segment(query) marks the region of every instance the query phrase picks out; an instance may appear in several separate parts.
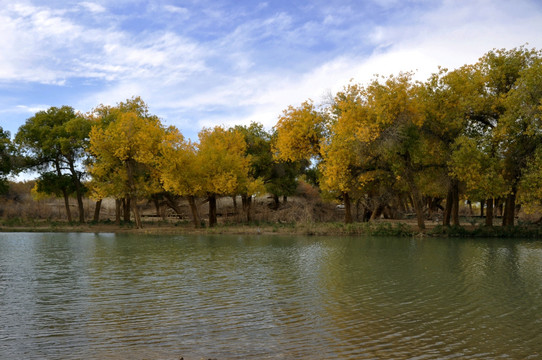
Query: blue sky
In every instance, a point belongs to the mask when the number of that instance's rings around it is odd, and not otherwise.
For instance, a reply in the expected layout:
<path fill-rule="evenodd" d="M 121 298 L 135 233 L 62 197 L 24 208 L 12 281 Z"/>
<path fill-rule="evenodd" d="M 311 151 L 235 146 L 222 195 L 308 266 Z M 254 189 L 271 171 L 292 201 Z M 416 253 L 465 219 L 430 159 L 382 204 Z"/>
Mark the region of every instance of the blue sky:
<path fill-rule="evenodd" d="M 358 0 L 305 0 L 250 1 L 242 0 L 130 1 L 126 0 L 44 1 L 0 0 L 0 126 L 14 134 L 20 125 L 37 111 L 53 106 L 69 105 L 85 113 L 100 104 L 114 104 L 136 95 L 141 96 L 166 125 L 175 125 L 188 137 L 195 139 L 203 126 L 246 124 L 257 120 L 270 129 L 287 105 L 298 105 L 309 97 L 317 102 L 346 85 L 351 80 L 366 84 L 376 73 L 386 75 L 415 70 L 422 81 L 440 65 L 451 69 L 473 62 L 492 48 L 511 48 L 523 45 L 542 49 L 542 2 L 538 0 Z"/>

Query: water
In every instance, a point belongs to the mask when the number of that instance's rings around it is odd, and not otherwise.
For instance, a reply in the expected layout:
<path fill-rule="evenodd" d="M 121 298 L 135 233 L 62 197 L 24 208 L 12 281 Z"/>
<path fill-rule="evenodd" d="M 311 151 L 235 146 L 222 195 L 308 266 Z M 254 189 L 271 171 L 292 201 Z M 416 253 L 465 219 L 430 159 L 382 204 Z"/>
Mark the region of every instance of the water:
<path fill-rule="evenodd" d="M 99 234 L 48 234 L 2 233 L 0 239 L 0 359 L 156 359 L 286 359 L 451 359 L 540 358 L 542 354 L 542 243 L 522 241 L 435 239 L 212 236 L 146 236 Z"/>

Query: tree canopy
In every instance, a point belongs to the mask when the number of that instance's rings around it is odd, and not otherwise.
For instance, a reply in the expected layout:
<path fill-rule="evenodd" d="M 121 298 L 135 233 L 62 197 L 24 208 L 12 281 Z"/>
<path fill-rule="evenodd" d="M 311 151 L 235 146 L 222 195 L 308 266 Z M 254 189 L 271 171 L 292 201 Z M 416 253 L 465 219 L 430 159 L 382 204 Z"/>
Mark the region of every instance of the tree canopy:
<path fill-rule="evenodd" d="M 69 187 L 66 181 L 51 182 L 46 185 L 50 193 L 61 194 L 64 198 L 68 218 L 71 222 L 71 214 L 68 197 L 74 191 L 78 200 L 79 221 L 84 222 L 85 218 L 82 198 L 85 191 L 83 183 L 84 172 L 82 168 L 83 161 L 86 156 L 86 149 L 89 137 L 90 125 L 87 119 L 76 113 L 71 106 L 63 106 L 59 108 L 51 107 L 45 111 L 39 111 L 33 116 L 26 120 L 25 124 L 20 127 L 16 135 L 15 140 L 27 157 L 26 167 L 39 171 L 43 182 L 44 176 L 49 179 L 54 175 L 59 179 L 68 176 L 71 180 Z M 50 188 L 56 186 L 56 190 Z"/>

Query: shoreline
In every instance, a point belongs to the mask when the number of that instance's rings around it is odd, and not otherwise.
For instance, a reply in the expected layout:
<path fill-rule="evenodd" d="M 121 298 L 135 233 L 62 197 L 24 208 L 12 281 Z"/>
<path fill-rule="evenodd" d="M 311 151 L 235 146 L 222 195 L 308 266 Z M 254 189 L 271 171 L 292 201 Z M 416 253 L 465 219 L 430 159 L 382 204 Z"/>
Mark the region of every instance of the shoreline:
<path fill-rule="evenodd" d="M 0 232 L 33 232 L 54 233 L 52 232 L 135 234 L 164 235 L 289 235 L 316 236 L 374 236 L 417 237 L 456 237 L 529 238 L 542 239 L 542 225 L 526 225 L 511 227 L 494 226 L 490 227 L 473 224 L 465 224 L 461 226 L 444 227 L 438 224 L 427 222 L 425 231 L 419 231 L 414 220 L 380 220 L 372 222 L 345 224 L 341 222 L 317 223 L 277 223 L 219 224 L 214 227 L 193 228 L 193 224 L 187 222 L 175 223 L 166 221 L 156 222 L 145 222 L 142 229 L 137 229 L 133 223 L 124 223 L 120 225 L 113 223 L 78 223 L 35 221 L 29 220 L 16 222 L 10 224 L 0 223 Z"/>

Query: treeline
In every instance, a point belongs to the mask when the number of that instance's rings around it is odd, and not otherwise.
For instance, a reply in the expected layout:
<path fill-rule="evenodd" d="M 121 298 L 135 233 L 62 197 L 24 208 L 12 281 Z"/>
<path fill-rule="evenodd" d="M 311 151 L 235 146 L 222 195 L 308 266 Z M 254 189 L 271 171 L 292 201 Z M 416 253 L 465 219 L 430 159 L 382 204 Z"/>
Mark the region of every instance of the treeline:
<path fill-rule="evenodd" d="M 310 100 L 297 108 L 291 107 L 286 110 L 276 126 L 278 135 L 276 147 L 280 158 L 293 160 L 311 157 L 319 159 L 320 183 L 321 189 L 343 199 L 346 209 L 345 222 L 351 221 L 350 204 L 361 199 L 373 201 L 373 212 L 386 206 L 400 206 L 407 199 L 415 210 L 419 228 L 424 229 L 424 212 L 428 206 L 438 205 L 441 199 L 445 199 L 443 225 L 459 224 L 459 200 L 465 198 L 487 204 L 486 225 L 493 225 L 494 206 L 503 206 L 503 225 L 512 227 L 519 204 L 534 205 L 539 204 L 542 194 L 542 61 L 540 51 L 520 47 L 512 50 L 495 50 L 486 54 L 476 63 L 451 71 L 442 69 L 424 82 L 414 82 L 410 73 L 376 79 L 366 86 L 351 83 L 326 106 L 317 109 Z"/>
<path fill-rule="evenodd" d="M 163 201 L 179 215 L 181 211 L 177 201 L 182 197 L 188 201 L 196 228 L 200 223 L 197 199 L 205 199 L 209 207 L 209 225 L 214 226 L 217 222 L 217 198 L 224 196 L 241 196 L 246 221 L 251 221 L 252 195 L 270 192 L 278 205 L 279 198 L 295 194 L 300 174 L 310 173 L 308 161 L 281 161 L 273 158 L 271 145 L 275 135 L 265 131 L 262 125 L 254 123 L 227 129 L 219 127 L 201 129 L 197 143 L 184 138 L 177 128 L 164 126 L 158 117 L 149 113 L 147 106 L 138 96 L 113 106 L 100 105 L 87 114 L 76 113 L 71 106 L 52 107 L 29 118 L 19 129 L 12 143 L 9 133 L 2 131 L 2 183 L 4 192 L 7 184 L 6 177 L 11 172 L 33 170 L 39 173 L 33 192 L 36 196 L 51 195 L 63 198 L 68 221 L 73 221 L 69 201 L 70 197 L 77 198 L 79 221 L 85 222 L 84 195 L 97 200 L 93 219 L 99 219 L 101 200 L 108 197 L 116 199 L 116 222 L 129 221 L 132 214 L 138 227 L 142 226 L 138 200 L 147 199 Z"/>
<path fill-rule="evenodd" d="M 79 220 L 84 221 L 82 198 L 86 193 L 99 201 L 107 196 L 117 199 L 117 220 L 121 209 L 132 209 L 137 226 L 141 227 L 141 218 L 136 204 L 139 199 L 154 197 L 188 199 L 195 225 L 199 224 L 196 199 L 207 199 L 209 206 L 209 225 L 216 224 L 216 197 L 241 195 L 246 219 L 250 220 L 251 195 L 268 192 L 276 198 L 293 194 L 301 175 L 319 186 L 322 196 L 340 200 L 345 206 L 345 222 L 353 222 L 352 207 L 363 207 L 365 220 L 378 217 L 387 209 L 414 209 L 420 230 L 425 228 L 426 211 L 443 210 L 443 225 L 459 224 L 459 205 L 462 198 L 480 202 L 485 210 L 486 225 L 493 226 L 495 208 L 503 207 L 503 226 L 513 226 L 519 206 L 537 206 L 542 198 L 542 53 L 536 49 L 520 48 L 490 51 L 475 63 L 453 70 L 441 69 L 424 82 L 414 81 L 411 73 L 376 78 L 367 85 L 351 83 L 322 105 L 316 105 L 310 100 L 285 110 L 270 133 L 259 124 L 229 128 L 218 127 L 201 130 L 198 143 L 186 139 L 176 127 L 165 127 L 140 98 L 133 98 L 114 106 L 99 106 L 87 114 L 77 114 L 71 107 L 53 108 L 36 113 L 21 126 L 12 143 L 7 132 L 0 131 L 0 178 L 18 169 L 34 169 L 40 173 L 35 191 L 65 198 L 68 219 L 72 220 L 67 197 L 75 195 L 79 205 Z"/>

